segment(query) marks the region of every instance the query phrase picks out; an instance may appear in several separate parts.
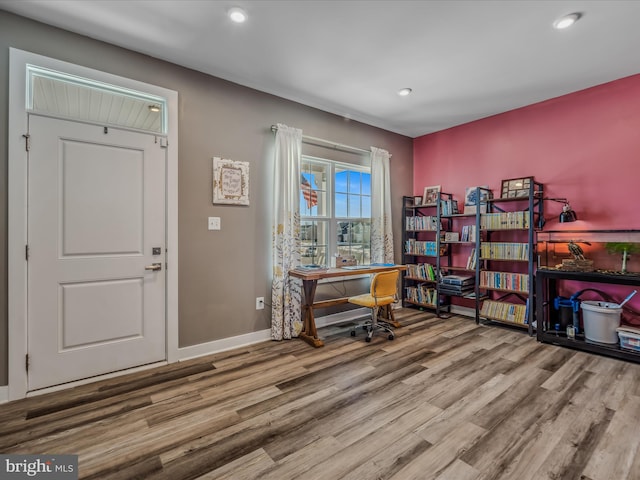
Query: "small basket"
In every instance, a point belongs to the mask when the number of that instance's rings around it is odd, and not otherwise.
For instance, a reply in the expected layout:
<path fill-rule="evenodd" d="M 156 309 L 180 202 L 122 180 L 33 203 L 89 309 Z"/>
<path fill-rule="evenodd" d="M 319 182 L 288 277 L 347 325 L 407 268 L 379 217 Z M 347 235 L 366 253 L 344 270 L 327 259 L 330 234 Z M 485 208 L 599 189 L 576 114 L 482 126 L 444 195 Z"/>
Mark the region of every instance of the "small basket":
<path fill-rule="evenodd" d="M 619 327 L 617 330 L 620 341 L 620 347 L 625 349 L 640 353 L 640 330 L 634 329 L 627 327 Z"/>

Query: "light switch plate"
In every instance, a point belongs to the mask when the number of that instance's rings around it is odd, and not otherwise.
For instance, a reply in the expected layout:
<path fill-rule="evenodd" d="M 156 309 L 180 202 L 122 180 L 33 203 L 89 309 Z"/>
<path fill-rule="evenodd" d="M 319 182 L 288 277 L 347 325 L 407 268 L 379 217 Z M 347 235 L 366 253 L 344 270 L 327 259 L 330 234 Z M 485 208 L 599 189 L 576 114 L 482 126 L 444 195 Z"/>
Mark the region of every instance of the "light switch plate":
<path fill-rule="evenodd" d="M 221 228 L 221 221 L 220 217 L 208 217 L 208 229 L 211 230 L 220 230 Z"/>

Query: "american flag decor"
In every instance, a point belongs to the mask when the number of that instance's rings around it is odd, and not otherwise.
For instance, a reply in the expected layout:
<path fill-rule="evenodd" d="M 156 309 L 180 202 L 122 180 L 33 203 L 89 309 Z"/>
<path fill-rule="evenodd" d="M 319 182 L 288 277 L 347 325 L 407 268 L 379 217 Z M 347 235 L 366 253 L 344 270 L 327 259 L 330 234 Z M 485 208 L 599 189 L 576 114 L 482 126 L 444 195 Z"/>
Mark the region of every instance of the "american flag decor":
<path fill-rule="evenodd" d="M 301 190 L 304 198 L 306 202 L 307 208 L 310 208 L 317 205 L 318 201 L 318 196 L 316 191 L 312 187 L 308 180 L 301 174 Z"/>

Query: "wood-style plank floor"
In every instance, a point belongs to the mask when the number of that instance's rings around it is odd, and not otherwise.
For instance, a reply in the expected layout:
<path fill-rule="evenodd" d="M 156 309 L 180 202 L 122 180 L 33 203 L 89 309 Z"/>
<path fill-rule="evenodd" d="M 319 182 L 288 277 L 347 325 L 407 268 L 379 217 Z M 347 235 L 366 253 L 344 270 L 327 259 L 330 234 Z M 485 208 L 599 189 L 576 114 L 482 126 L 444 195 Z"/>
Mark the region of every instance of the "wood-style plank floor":
<path fill-rule="evenodd" d="M 640 365 L 539 343 L 522 331 L 496 326 L 478 326 L 468 318 L 439 319 L 431 313 L 401 308 L 395 317 L 403 324 L 394 342 L 379 334 L 370 344 L 350 336 L 348 326 L 322 328 L 326 346 L 316 350 L 300 340 L 269 342 L 54 393 L 0 405 L 0 453 L 78 454 L 80 479 L 306 479 L 393 480 L 568 479 L 613 480 L 640 479 Z"/>

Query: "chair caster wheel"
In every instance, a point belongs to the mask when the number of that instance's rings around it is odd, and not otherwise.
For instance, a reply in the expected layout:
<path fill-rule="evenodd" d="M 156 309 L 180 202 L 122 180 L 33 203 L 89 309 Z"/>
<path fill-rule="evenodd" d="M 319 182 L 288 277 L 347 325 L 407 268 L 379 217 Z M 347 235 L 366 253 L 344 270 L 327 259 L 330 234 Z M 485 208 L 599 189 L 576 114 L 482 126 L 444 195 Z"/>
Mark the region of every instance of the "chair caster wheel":
<path fill-rule="evenodd" d="M 371 341 L 371 337 L 366 337 L 366 339 L 365 339 L 367 343 L 370 343 Z"/>
<path fill-rule="evenodd" d="M 350 333 L 351 336 L 354 337 L 356 336 L 356 334 L 355 330 L 352 330 Z"/>
<path fill-rule="evenodd" d="M 394 340 L 395 336 L 391 334 L 389 336 L 388 334 L 388 339 L 390 340 Z"/>

